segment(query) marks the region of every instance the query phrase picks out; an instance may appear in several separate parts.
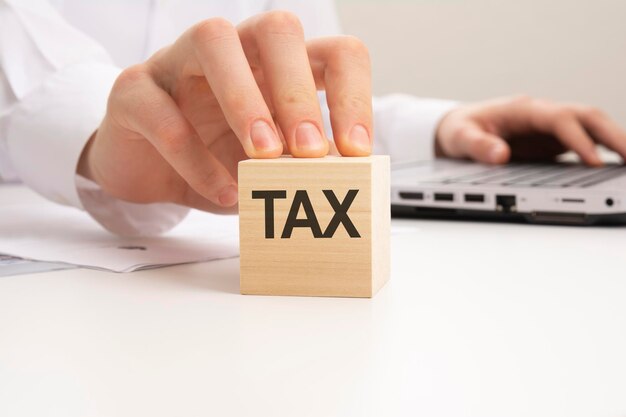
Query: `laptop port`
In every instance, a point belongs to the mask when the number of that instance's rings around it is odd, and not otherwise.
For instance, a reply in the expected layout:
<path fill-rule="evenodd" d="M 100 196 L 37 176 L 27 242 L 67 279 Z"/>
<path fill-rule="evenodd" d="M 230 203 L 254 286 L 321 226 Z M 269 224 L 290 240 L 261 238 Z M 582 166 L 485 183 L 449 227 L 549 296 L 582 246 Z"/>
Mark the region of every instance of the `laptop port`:
<path fill-rule="evenodd" d="M 465 202 L 468 202 L 481 203 L 485 201 L 485 196 L 482 194 L 465 194 L 464 197 Z"/>
<path fill-rule="evenodd" d="M 450 202 L 454 201 L 454 194 L 450 193 L 434 193 L 434 201 L 439 201 Z"/>
<path fill-rule="evenodd" d="M 404 199 L 413 200 L 423 200 L 425 195 L 421 192 L 400 192 L 399 194 L 400 198 Z"/>
<path fill-rule="evenodd" d="M 516 195 L 496 195 L 496 210 L 500 212 L 506 213 L 517 212 L 516 201 Z"/>
<path fill-rule="evenodd" d="M 532 220 L 538 223 L 561 224 L 568 224 L 579 225 L 586 224 L 588 219 L 586 213 L 574 213 L 552 212 L 533 212 L 531 215 Z"/>
<path fill-rule="evenodd" d="M 614 200 L 611 198 L 607 198 L 605 202 L 605 203 L 608 207 L 612 207 L 614 204 Z"/>

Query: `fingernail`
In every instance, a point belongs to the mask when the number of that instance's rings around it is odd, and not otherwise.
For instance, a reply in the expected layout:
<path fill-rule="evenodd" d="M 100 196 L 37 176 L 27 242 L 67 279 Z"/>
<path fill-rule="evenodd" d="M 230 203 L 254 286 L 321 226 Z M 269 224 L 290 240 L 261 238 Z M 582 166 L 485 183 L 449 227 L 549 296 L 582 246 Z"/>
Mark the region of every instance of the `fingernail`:
<path fill-rule="evenodd" d="M 280 141 L 274 130 L 265 120 L 257 120 L 252 124 L 250 134 L 253 145 L 257 151 L 264 151 L 276 149 L 280 145 Z"/>
<path fill-rule="evenodd" d="M 315 150 L 319 149 L 324 146 L 323 139 L 319 130 L 313 123 L 307 122 L 302 122 L 298 127 L 296 131 L 296 147 L 300 150 Z"/>
<path fill-rule="evenodd" d="M 506 151 L 506 146 L 501 144 L 497 144 L 493 146 L 489 152 L 489 161 L 493 163 L 497 163 L 502 162 L 503 156 L 503 155 Z"/>
<path fill-rule="evenodd" d="M 590 154 L 591 164 L 594 166 L 601 166 L 603 165 L 603 161 L 595 150 Z"/>
<path fill-rule="evenodd" d="M 234 185 L 230 185 L 221 190 L 218 198 L 220 203 L 221 204 L 226 207 L 230 207 L 237 203 L 238 199 L 238 192 L 237 187 L 233 186 Z"/>
<path fill-rule="evenodd" d="M 367 152 L 371 152 L 371 143 L 369 134 L 366 128 L 362 125 L 358 124 L 353 127 L 350 133 L 350 140 L 352 144 L 362 150 Z"/>

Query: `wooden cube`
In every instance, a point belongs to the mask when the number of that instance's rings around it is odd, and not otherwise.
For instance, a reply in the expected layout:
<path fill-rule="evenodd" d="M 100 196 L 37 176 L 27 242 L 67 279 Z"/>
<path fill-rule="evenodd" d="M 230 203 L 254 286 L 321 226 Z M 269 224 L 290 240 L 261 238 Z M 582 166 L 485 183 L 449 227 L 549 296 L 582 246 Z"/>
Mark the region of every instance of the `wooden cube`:
<path fill-rule="evenodd" d="M 238 168 L 240 231 L 240 282 L 241 294 L 361 297 L 371 297 L 388 281 L 390 266 L 390 221 L 389 156 L 353 157 L 329 157 L 308 159 L 287 157 L 261 160 L 247 160 L 240 162 Z"/>

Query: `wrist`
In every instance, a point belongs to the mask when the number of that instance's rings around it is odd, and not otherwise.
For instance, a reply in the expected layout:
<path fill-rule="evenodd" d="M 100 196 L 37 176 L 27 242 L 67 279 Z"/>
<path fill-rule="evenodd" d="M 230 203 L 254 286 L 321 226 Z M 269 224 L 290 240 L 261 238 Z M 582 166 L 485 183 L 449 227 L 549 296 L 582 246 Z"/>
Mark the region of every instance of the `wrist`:
<path fill-rule="evenodd" d="M 77 174 L 94 182 L 94 178 L 91 167 L 90 158 L 92 146 L 96 136 L 97 129 L 91 136 L 84 147 L 81 154 L 77 167 Z"/>
<path fill-rule="evenodd" d="M 444 116 L 440 120 L 436 127 L 435 131 L 434 140 L 434 149 L 435 157 L 439 158 L 447 156 L 442 145 L 442 139 L 444 135 L 445 127 L 447 121 L 450 117 L 455 111 L 457 109 L 453 109 L 444 114 Z"/>

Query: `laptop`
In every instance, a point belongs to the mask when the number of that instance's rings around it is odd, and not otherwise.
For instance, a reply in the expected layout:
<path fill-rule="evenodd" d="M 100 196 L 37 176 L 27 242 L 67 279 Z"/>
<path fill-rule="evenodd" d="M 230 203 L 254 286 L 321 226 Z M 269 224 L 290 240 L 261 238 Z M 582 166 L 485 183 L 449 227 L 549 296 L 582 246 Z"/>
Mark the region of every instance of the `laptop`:
<path fill-rule="evenodd" d="M 579 164 L 554 163 L 542 164 L 516 163 L 500 166 L 492 166 L 466 161 L 441 159 L 432 161 L 393 164 L 391 175 L 391 192 L 392 216 L 455 218 L 513 221 L 546 224 L 581 225 L 606 224 L 626 224 L 626 166 L 619 164 L 610 164 L 596 169 Z"/>

